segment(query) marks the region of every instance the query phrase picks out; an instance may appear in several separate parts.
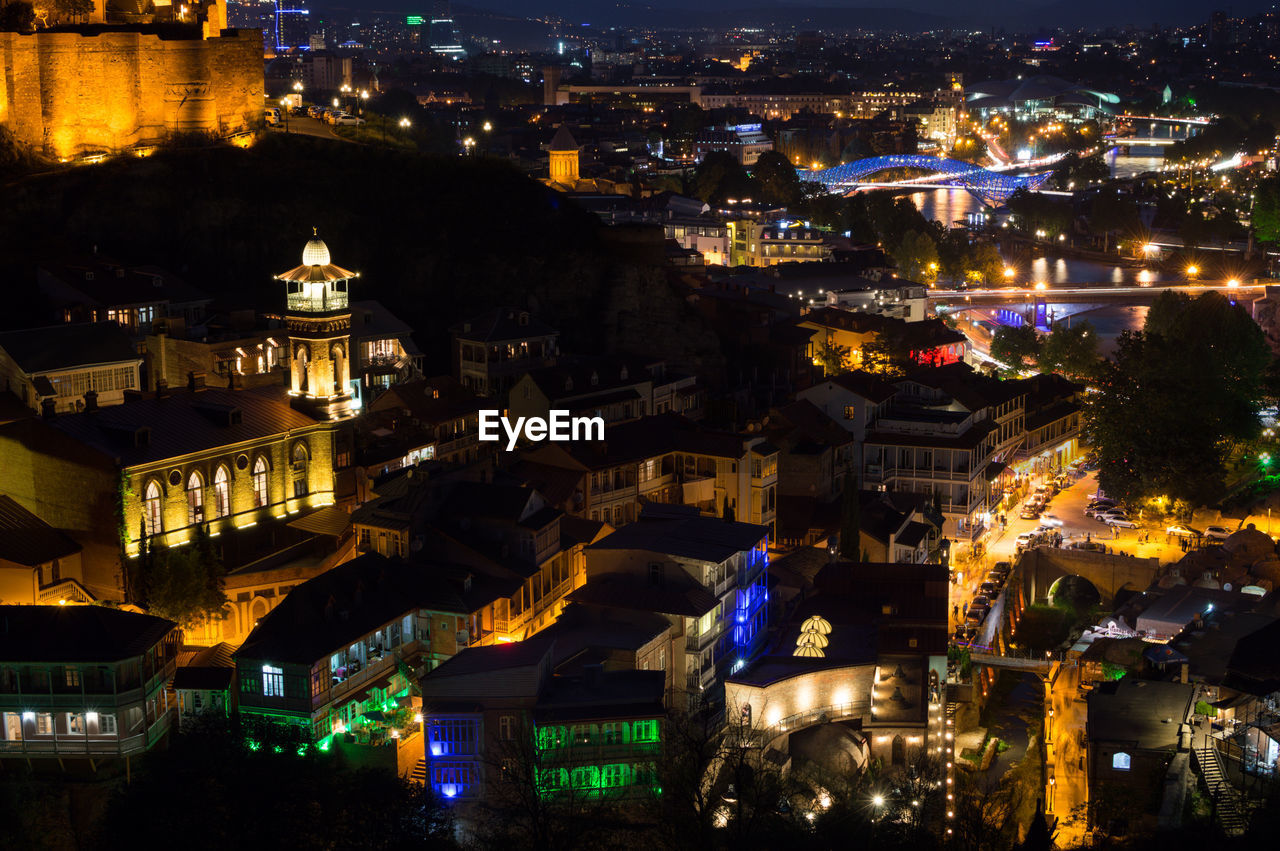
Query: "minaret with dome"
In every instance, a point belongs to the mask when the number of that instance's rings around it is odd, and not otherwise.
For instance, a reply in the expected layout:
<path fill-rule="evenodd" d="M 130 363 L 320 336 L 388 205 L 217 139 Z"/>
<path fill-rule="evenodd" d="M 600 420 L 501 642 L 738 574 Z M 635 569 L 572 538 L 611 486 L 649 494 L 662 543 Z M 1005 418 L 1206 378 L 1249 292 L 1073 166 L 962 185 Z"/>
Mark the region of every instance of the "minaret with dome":
<path fill-rule="evenodd" d="M 286 324 L 289 336 L 290 392 L 297 404 L 323 419 L 344 419 L 353 415 L 348 385 L 350 378 L 350 315 L 348 285 L 358 274 L 332 263 L 328 247 L 313 231 L 313 237 L 304 247 L 301 265 L 274 277 L 286 283 Z"/>

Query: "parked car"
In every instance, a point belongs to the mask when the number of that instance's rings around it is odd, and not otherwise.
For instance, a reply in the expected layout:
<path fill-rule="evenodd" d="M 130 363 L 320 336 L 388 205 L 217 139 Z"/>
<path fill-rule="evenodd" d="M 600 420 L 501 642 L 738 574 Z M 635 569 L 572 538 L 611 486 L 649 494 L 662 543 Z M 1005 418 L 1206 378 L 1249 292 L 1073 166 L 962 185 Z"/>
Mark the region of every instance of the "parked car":
<path fill-rule="evenodd" d="M 1006 561 L 1001 561 L 996 563 L 992 569 L 992 573 L 998 573 L 1006 577 L 1011 572 L 1012 566 L 1010 562 Z"/>
<path fill-rule="evenodd" d="M 984 582 L 979 586 L 979 590 L 982 595 L 990 599 L 997 596 L 999 589 L 996 583 L 989 580 Z"/>
<path fill-rule="evenodd" d="M 278 126 L 282 121 L 280 110 L 276 107 L 269 107 L 265 109 L 265 121 L 267 126 Z"/>
<path fill-rule="evenodd" d="M 960 642 L 967 642 L 975 635 L 976 631 L 973 627 L 967 624 L 961 624 L 956 629 L 953 635 L 953 640 Z"/>
<path fill-rule="evenodd" d="M 993 587 L 998 588 L 1004 584 L 1007 578 L 1007 574 L 994 570 L 988 572 L 984 586 L 990 583 Z"/>
<path fill-rule="evenodd" d="M 1105 523 L 1109 521 L 1111 517 L 1121 516 L 1128 517 L 1126 510 L 1121 508 L 1111 508 L 1099 512 L 1094 515 L 1095 519 Z"/>
<path fill-rule="evenodd" d="M 1024 504 L 1019 515 L 1021 519 L 1037 519 L 1039 516 L 1039 506 L 1034 503 L 1028 503 Z"/>
<path fill-rule="evenodd" d="M 971 611 L 966 615 L 965 626 L 976 630 L 976 627 L 980 626 L 986 615 L 986 610 L 976 611 Z"/>
<path fill-rule="evenodd" d="M 1182 524 L 1175 524 L 1167 527 L 1166 534 L 1172 536 L 1194 538 L 1200 537 L 1203 533 L 1189 526 Z"/>
<path fill-rule="evenodd" d="M 326 110 L 325 108 L 317 105 L 313 105 L 307 108 L 308 114 L 311 118 L 319 119 L 322 118 Z"/>
<path fill-rule="evenodd" d="M 336 117 L 333 123 L 337 125 L 359 126 L 366 123 L 364 119 L 350 114 L 343 113 Z"/>
<path fill-rule="evenodd" d="M 1037 536 L 1029 532 L 1024 532 L 1018 536 L 1015 543 L 1016 551 L 1020 553 L 1025 550 L 1037 545 L 1039 542 Z"/>
<path fill-rule="evenodd" d="M 1232 533 L 1228 527 L 1217 525 L 1209 525 L 1204 531 L 1204 536 L 1207 540 L 1214 541 L 1225 541 Z"/>
<path fill-rule="evenodd" d="M 1101 552 L 1105 552 L 1107 547 L 1103 544 L 1092 540 L 1088 541 L 1077 541 L 1067 545 L 1072 549 Z"/>
<path fill-rule="evenodd" d="M 1130 519 L 1124 514 L 1108 515 L 1105 521 L 1108 525 L 1115 527 L 1130 528 L 1136 528 L 1138 524 L 1134 521 Z"/>
<path fill-rule="evenodd" d="M 969 606 L 970 610 L 977 608 L 990 608 L 990 602 L 989 598 L 982 594 L 979 594 L 974 597 Z"/>
<path fill-rule="evenodd" d="M 1084 513 L 1087 516 L 1093 516 L 1101 512 L 1113 509 L 1117 506 L 1113 500 L 1100 499 L 1091 501 L 1085 508 Z"/>
<path fill-rule="evenodd" d="M 290 111 L 294 116 L 306 117 L 310 115 L 309 108 L 305 106 L 294 106 Z"/>

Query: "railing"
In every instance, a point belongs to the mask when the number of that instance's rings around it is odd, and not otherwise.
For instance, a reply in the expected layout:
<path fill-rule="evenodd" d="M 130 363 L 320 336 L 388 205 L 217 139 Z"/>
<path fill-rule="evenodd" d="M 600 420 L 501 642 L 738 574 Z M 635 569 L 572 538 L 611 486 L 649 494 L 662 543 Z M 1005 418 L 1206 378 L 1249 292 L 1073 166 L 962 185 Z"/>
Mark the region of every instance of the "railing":
<path fill-rule="evenodd" d="M 172 707 L 166 711 L 143 733 L 123 737 L 109 738 L 84 736 L 70 733 L 56 738 L 33 740 L 29 739 L 0 741 L 0 756 L 17 754 L 34 755 L 46 754 L 61 756 L 124 756 L 147 750 L 168 732 L 171 726 L 176 707 Z"/>
<path fill-rule="evenodd" d="M 775 723 L 751 731 L 746 735 L 760 738 L 766 742 L 784 733 L 806 727 L 817 723 L 823 719 L 832 720 L 869 715 L 871 710 L 871 700 L 859 700 L 821 707 L 801 713 L 797 713 L 782 719 Z"/>
<path fill-rule="evenodd" d="M 294 293 L 287 294 L 287 306 L 290 311 L 325 312 L 346 309 L 348 305 L 348 293 L 335 290 L 329 293 L 327 299 L 324 295 L 317 297 Z"/>
<path fill-rule="evenodd" d="M 90 603 L 94 601 L 95 597 L 75 579 L 69 578 L 41 589 L 37 597 L 37 604 L 44 605 L 51 605 L 56 604 L 64 600 L 79 603 Z"/>
<path fill-rule="evenodd" d="M 421 647 L 420 642 L 414 640 L 385 653 L 383 657 L 319 694 L 312 697 L 311 702 L 313 710 L 339 699 L 361 686 L 384 675 L 389 671 L 394 671 L 397 666 L 397 659 L 417 652 Z"/>

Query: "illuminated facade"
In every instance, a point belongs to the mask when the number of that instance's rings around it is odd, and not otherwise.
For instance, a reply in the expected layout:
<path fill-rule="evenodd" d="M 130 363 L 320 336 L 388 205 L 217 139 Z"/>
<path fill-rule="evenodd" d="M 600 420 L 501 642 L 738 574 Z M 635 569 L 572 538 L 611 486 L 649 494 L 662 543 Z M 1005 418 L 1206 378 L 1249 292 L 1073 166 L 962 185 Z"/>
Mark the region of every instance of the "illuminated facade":
<path fill-rule="evenodd" d="M 349 390 L 351 375 L 350 333 L 351 319 L 348 285 L 358 274 L 332 264 L 328 248 L 320 238 L 313 238 L 304 246 L 302 264 L 275 277 L 287 285 L 286 323 L 289 335 L 290 365 L 290 395 L 300 400 L 320 418 L 331 420 L 347 419 L 353 415 Z"/>
<path fill-rule="evenodd" d="M 824 234 L 815 228 L 777 224 L 762 224 L 752 219 L 732 219 L 728 224 L 730 256 L 728 265 L 735 266 L 766 267 L 785 263 L 825 261 L 831 257 L 831 249 L 824 241 Z"/>
<path fill-rule="evenodd" d="M 208 133 L 224 137 L 253 130 L 261 124 L 263 98 L 262 41 L 257 30 L 226 30 L 216 23 L 202 34 L 175 36 L 138 27 L 85 32 L 0 33 L 0 124 L 26 145 L 63 159 L 133 149 L 141 155 L 176 132 Z"/>
<path fill-rule="evenodd" d="M 423 678 L 426 777 L 438 798 L 465 803 L 482 800 L 499 809 L 533 794 L 540 797 L 613 798 L 638 797 L 651 794 L 662 746 L 665 714 L 661 671 L 605 671 L 589 665 L 581 676 L 557 676 L 552 671 L 552 646 L 527 642 L 519 644 L 467 650 Z M 504 763 L 519 767 L 509 772 L 496 768 Z"/>
<path fill-rule="evenodd" d="M 336 739 L 362 745 L 398 747 L 418 730 L 410 683 L 435 642 L 436 631 L 454 633 L 456 612 L 441 612 L 428 601 L 441 599 L 444 587 L 420 568 L 369 553 L 326 572 L 296 587 L 276 608 L 264 616 L 235 654 L 240 713 L 253 721 L 297 727 L 303 740 L 327 751 Z"/>

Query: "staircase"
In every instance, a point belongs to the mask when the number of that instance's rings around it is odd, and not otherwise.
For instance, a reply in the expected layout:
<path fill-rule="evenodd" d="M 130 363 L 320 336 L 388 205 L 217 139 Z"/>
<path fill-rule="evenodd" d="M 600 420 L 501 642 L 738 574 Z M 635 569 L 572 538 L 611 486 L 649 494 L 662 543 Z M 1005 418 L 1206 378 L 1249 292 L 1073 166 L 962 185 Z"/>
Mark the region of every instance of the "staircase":
<path fill-rule="evenodd" d="M 425 786 L 427 777 L 427 765 L 426 758 L 422 757 L 416 764 L 407 777 L 410 782 Z"/>
<path fill-rule="evenodd" d="M 1240 836 L 1244 834 L 1248 825 L 1242 809 L 1240 796 L 1224 775 L 1219 754 L 1216 749 L 1210 746 L 1194 748 L 1195 763 L 1213 802 L 1218 822 L 1226 836 Z"/>

